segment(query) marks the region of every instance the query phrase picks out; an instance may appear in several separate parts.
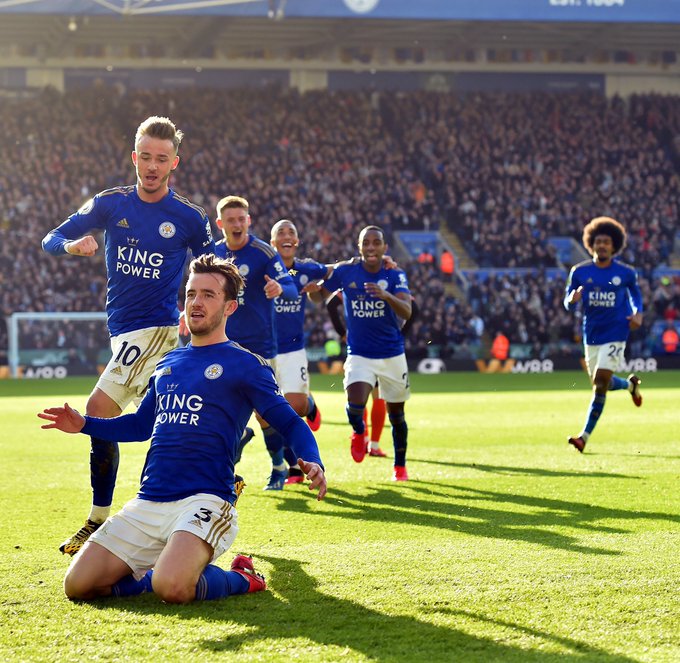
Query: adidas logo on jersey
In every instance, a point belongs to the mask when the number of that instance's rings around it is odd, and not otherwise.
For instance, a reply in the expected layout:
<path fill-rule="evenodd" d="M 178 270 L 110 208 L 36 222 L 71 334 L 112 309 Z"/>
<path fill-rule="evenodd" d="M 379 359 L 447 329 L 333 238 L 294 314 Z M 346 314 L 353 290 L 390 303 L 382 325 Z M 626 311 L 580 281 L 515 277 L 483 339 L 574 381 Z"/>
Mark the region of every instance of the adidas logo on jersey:
<path fill-rule="evenodd" d="M 189 525 L 193 525 L 197 527 L 202 530 L 203 528 L 201 520 L 197 518 L 197 519 L 192 520 L 187 523 Z"/>
<path fill-rule="evenodd" d="M 111 374 L 120 375 L 122 375 L 122 370 L 120 366 L 116 366 L 111 370 Z"/>
<path fill-rule="evenodd" d="M 129 225 L 126 218 L 122 218 L 116 225 L 119 227 L 124 228 L 129 228 Z"/>
<path fill-rule="evenodd" d="M 348 286 L 350 288 L 354 288 L 356 289 L 358 287 L 356 283 L 354 282 L 350 282 Z"/>

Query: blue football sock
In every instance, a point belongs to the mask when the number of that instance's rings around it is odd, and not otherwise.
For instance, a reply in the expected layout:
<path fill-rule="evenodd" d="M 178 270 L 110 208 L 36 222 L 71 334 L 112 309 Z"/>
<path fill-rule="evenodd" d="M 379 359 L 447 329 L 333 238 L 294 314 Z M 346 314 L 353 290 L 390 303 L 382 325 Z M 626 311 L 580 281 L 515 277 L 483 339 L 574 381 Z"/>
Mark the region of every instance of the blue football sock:
<path fill-rule="evenodd" d="M 120 597 L 131 596 L 152 592 L 152 578 L 153 570 L 149 570 L 140 580 L 136 580 L 131 574 L 124 577 L 112 586 L 112 596 Z"/>
<path fill-rule="evenodd" d="M 272 460 L 272 465 L 279 467 L 284 464 L 284 449 L 285 439 L 276 429 L 270 426 L 262 429 L 266 447 Z"/>
<path fill-rule="evenodd" d="M 93 504 L 106 507 L 111 505 L 115 486 L 119 462 L 119 447 L 117 442 L 111 442 L 92 437 L 91 442 L 90 464 L 91 484 L 93 491 Z"/>
<path fill-rule="evenodd" d="M 390 413 L 389 418 L 392 428 L 392 433 L 395 455 L 394 466 L 406 466 L 406 456 L 408 432 L 408 428 L 405 419 L 405 414 L 402 412 L 394 414 Z"/>
<path fill-rule="evenodd" d="M 604 408 L 606 398 L 606 394 L 601 394 L 595 393 L 589 407 L 586 423 L 584 429 L 584 431 L 590 435 L 594 429 L 601 414 Z"/>
<path fill-rule="evenodd" d="M 289 466 L 293 466 L 297 465 L 298 460 L 295 453 L 289 447 L 285 446 L 284 449 L 284 457 Z"/>
<path fill-rule="evenodd" d="M 313 420 L 316 415 L 317 411 L 316 403 L 315 402 L 311 395 L 307 397 L 308 409 L 306 417 Z"/>
<path fill-rule="evenodd" d="M 627 379 L 621 378 L 614 375 L 613 374 L 607 390 L 612 391 L 624 389 L 628 389 L 629 383 Z"/>
<path fill-rule="evenodd" d="M 347 403 L 346 411 L 349 422 L 355 432 L 362 435 L 365 431 L 364 421 L 363 420 L 364 406 L 350 403 Z"/>
<path fill-rule="evenodd" d="M 232 571 L 226 571 L 219 567 L 208 564 L 200 577 L 196 586 L 196 600 L 213 600 L 227 597 L 234 594 L 240 594 L 247 593 L 249 586 L 249 581 L 239 573 Z"/>

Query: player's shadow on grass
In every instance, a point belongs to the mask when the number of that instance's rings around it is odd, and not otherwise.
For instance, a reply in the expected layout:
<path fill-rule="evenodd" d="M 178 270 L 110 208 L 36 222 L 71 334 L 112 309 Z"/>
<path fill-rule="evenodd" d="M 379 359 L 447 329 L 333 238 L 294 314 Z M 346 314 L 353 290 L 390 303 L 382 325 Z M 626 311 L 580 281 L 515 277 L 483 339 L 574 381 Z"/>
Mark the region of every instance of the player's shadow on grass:
<path fill-rule="evenodd" d="M 524 640 L 529 633 L 536 642 L 535 649 L 521 648 L 465 632 L 461 629 L 438 625 L 409 616 L 387 615 L 352 600 L 338 598 L 319 592 L 317 580 L 305 571 L 301 561 L 259 556 L 273 565 L 268 580 L 272 592 L 180 606 L 159 603 L 156 597 L 149 596 L 95 603 L 99 607 L 114 607 L 119 610 L 154 615 L 160 614 L 214 624 L 213 631 L 226 631 L 217 622 L 233 622 L 247 628 L 246 632 L 229 633 L 196 642 L 198 647 L 209 653 L 239 653 L 256 641 L 262 641 L 262 649 L 256 650 L 266 661 L 268 641 L 302 639 L 311 642 L 309 656 L 300 651 L 302 660 L 341 660 L 351 652 L 372 660 L 388 663 L 423 661 L 430 663 L 461 661 L 515 660 L 524 662 L 561 663 L 568 661 L 596 660 L 605 663 L 630 663 L 633 659 L 610 653 L 577 640 L 510 623 L 494 622 L 507 632 L 509 639 L 515 632 Z M 479 621 L 484 629 L 492 620 L 471 613 L 436 606 L 436 586 L 432 586 L 432 606 L 423 606 L 421 612 L 424 616 L 441 621 L 449 615 L 460 615 L 468 630 L 470 621 Z M 393 588 L 371 586 L 369 575 L 359 601 L 371 603 Z M 553 652 L 539 651 L 551 647 Z M 320 648 L 333 648 L 321 652 Z"/>
<path fill-rule="evenodd" d="M 446 461 L 437 461 L 414 458 L 409 458 L 409 463 L 420 463 L 477 470 L 483 472 L 505 475 L 531 475 L 551 477 L 581 477 L 627 479 L 641 479 L 639 476 L 619 474 L 611 472 L 558 470 L 551 470 L 543 468 L 521 467 L 491 465 L 480 463 L 462 463 Z"/>
<path fill-rule="evenodd" d="M 680 516 L 662 513 L 607 508 L 585 503 L 478 489 L 431 482 L 411 481 L 396 487 L 369 487 L 365 495 L 358 495 L 334 487 L 325 500 L 335 508 L 325 511 L 325 516 L 363 521 L 369 528 L 377 522 L 384 526 L 393 523 L 398 526 L 432 527 L 457 533 L 494 539 L 519 541 L 581 553 L 603 555 L 619 555 L 620 551 L 580 544 L 577 535 L 565 534 L 564 529 L 613 534 L 627 533 L 624 529 L 608 526 L 603 523 L 615 520 L 666 520 L 680 523 Z M 309 512 L 309 499 L 288 492 L 278 497 L 278 508 L 282 510 Z"/>
<path fill-rule="evenodd" d="M 600 456 L 609 456 L 616 457 L 620 456 L 640 458 L 646 458 L 670 460 L 676 460 L 680 459 L 680 455 L 671 455 L 653 454 L 639 453 L 607 452 L 589 451 L 587 455 Z"/>
<path fill-rule="evenodd" d="M 323 418 L 323 426 L 343 427 L 347 429 L 347 433 L 346 438 L 349 439 L 352 429 L 348 425 L 347 419 L 341 420 L 336 420 Z"/>

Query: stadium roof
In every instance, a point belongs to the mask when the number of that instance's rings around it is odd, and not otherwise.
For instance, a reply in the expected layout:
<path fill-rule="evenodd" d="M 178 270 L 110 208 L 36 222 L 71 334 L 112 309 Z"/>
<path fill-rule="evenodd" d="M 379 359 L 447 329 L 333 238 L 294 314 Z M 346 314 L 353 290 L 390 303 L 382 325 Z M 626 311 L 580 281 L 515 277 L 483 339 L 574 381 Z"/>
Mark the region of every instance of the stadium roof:
<path fill-rule="evenodd" d="M 12 12 L 85 14 L 98 15 L 112 14 L 141 16 L 163 14 L 253 16 L 266 17 L 270 11 L 279 9 L 289 17 L 306 18 L 348 18 L 360 16 L 367 18 L 389 19 L 450 20 L 499 20 L 617 22 L 663 22 L 680 23 L 680 0 L 474 0 L 377 0 L 0 0 L 0 11 Z"/>
<path fill-rule="evenodd" d="M 312 47 L 333 44 L 352 47 L 373 46 L 399 47 L 421 44 L 432 47 L 543 49 L 662 51 L 677 51 L 680 43 L 680 0 L 607 0 L 608 6 L 601 5 L 605 0 L 582 0 L 578 6 L 564 6 L 553 0 L 350 0 L 272 0 L 274 9 L 281 8 L 281 20 L 269 20 L 270 1 L 263 0 L 0 0 L 0 44 L 44 44 L 48 56 L 57 56 L 64 44 L 91 45 L 124 45 L 137 42 L 173 44 L 183 57 L 193 57 L 208 46 L 227 45 L 237 47 L 270 48 Z M 628 22 L 635 16 L 640 22 Z"/>

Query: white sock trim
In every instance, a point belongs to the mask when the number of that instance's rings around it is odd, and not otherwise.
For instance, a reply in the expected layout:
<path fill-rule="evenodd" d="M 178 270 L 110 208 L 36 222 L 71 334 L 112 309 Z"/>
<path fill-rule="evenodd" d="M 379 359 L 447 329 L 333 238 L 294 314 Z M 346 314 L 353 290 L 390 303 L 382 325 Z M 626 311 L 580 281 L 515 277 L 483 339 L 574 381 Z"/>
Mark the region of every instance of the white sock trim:
<path fill-rule="evenodd" d="M 111 506 L 102 506 L 92 505 L 90 513 L 88 519 L 96 523 L 102 523 L 109 517 L 111 510 Z"/>

